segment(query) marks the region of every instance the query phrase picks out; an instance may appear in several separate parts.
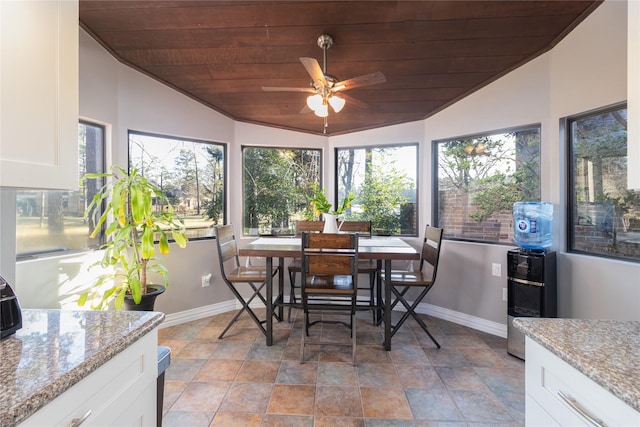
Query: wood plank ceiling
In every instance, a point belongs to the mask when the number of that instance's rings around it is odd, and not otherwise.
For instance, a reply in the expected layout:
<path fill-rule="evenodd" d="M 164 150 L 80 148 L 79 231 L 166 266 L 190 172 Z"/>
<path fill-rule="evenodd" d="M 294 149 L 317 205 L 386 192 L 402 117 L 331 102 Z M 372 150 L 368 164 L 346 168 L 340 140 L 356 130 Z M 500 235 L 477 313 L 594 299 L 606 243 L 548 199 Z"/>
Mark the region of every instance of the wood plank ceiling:
<path fill-rule="evenodd" d="M 315 41 L 322 34 L 332 35 L 335 44 L 327 51 L 327 72 L 343 80 L 378 71 L 386 75 L 386 83 L 349 89 L 348 95 L 366 104 L 362 106 L 350 100 L 340 113 L 330 112 L 326 134 L 334 135 L 425 119 L 550 49 L 599 5 L 600 1 L 290 1 L 106 1 L 80 0 L 80 25 L 119 60 L 234 120 L 317 134 L 324 133 L 323 119 L 311 113 L 301 113 L 309 94 L 302 92 L 263 92 L 262 86 L 309 87 L 311 79 L 298 58 L 313 57 L 322 65 L 322 50 Z"/>

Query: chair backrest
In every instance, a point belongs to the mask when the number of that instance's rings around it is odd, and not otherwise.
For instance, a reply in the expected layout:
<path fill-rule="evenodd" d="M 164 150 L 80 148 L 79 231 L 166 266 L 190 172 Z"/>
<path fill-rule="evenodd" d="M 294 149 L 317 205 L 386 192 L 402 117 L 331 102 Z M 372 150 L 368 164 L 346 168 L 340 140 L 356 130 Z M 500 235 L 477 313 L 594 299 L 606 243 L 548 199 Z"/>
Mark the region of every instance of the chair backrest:
<path fill-rule="evenodd" d="M 295 223 L 295 236 L 301 236 L 303 232 L 321 232 L 324 227 L 324 221 L 316 221 L 300 220 Z"/>
<path fill-rule="evenodd" d="M 302 239 L 303 275 L 309 275 L 352 275 L 357 281 L 357 255 L 358 241 L 357 235 L 353 234 L 333 234 L 315 233 L 303 232 Z"/>
<path fill-rule="evenodd" d="M 360 237 L 371 237 L 372 233 L 371 221 L 344 221 L 340 229 L 341 232 L 357 232 Z"/>
<path fill-rule="evenodd" d="M 221 272 L 225 276 L 225 263 L 231 259 L 235 259 L 235 267 L 239 267 L 240 265 L 237 247 L 237 242 L 234 234 L 232 225 L 221 225 L 215 227 L 215 234 L 219 257 Z"/>
<path fill-rule="evenodd" d="M 436 278 L 440 253 L 443 231 L 442 229 L 426 225 L 425 234 L 420 263 L 420 270 L 424 272 L 425 264 L 429 264 L 431 271 L 431 283 L 435 282 Z"/>

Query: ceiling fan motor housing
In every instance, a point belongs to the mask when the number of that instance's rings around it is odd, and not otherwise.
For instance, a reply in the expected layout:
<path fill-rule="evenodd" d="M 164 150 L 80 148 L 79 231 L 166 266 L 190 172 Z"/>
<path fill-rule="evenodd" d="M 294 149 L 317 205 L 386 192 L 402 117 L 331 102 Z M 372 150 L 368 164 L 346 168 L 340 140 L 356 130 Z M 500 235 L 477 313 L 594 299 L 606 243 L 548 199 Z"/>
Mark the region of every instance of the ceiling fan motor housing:
<path fill-rule="evenodd" d="M 333 39 L 330 35 L 324 34 L 320 36 L 319 36 L 317 40 L 317 42 L 318 46 L 324 50 L 325 49 L 329 49 L 333 44 Z"/>

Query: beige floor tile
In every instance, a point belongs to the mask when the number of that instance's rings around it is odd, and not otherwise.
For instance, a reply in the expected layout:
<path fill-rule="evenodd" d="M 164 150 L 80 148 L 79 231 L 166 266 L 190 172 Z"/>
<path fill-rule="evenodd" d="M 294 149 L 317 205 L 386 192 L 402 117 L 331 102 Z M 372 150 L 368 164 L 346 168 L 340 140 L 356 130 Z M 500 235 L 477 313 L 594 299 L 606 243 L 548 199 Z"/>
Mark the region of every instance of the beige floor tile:
<path fill-rule="evenodd" d="M 407 420 L 413 418 L 410 408 L 403 389 L 382 389 L 375 387 L 360 387 L 363 409 L 365 418 L 402 419 Z"/>
<path fill-rule="evenodd" d="M 163 329 L 159 334 L 159 343 L 172 349 L 171 364 L 166 373 L 163 410 L 166 427 L 178 426 L 201 427 L 216 426 L 307 427 L 363 427 L 402 426 L 457 427 L 495 423 L 517 427 L 524 425 L 524 362 L 506 354 L 506 340 L 440 319 L 422 316 L 442 346 L 439 350 L 411 318 L 393 338 L 390 353 L 382 349 L 382 327 L 372 325 L 370 312 L 358 312 L 357 366 L 351 365 L 351 347 L 311 345 L 307 347 L 306 363 L 299 362 L 302 331 L 302 312 L 294 309 L 292 322 L 274 322 L 274 345 L 269 347 L 251 319 L 245 314 L 223 340 L 217 338 L 235 312 L 227 313 Z M 311 332 L 314 337 L 338 332 L 338 327 L 321 325 Z M 395 319 L 402 313 L 393 313 Z"/>
<path fill-rule="evenodd" d="M 315 414 L 319 416 L 342 417 L 363 417 L 362 406 L 362 401 L 359 387 L 322 386 L 317 386 L 315 409 Z"/>
<path fill-rule="evenodd" d="M 244 362 L 241 360 L 223 360 L 214 359 L 206 361 L 206 363 L 195 376 L 194 381 L 202 382 L 223 381 L 231 382 L 236 379 L 237 374 Z"/>
<path fill-rule="evenodd" d="M 177 411 L 189 411 L 214 412 L 218 410 L 219 406 L 232 383 L 224 382 L 191 382 L 186 388 L 174 404 L 171 409 Z"/>
<path fill-rule="evenodd" d="M 273 389 L 267 410 L 267 413 L 274 414 L 307 415 L 314 415 L 314 407 L 316 386 L 305 385 L 275 384 Z"/>

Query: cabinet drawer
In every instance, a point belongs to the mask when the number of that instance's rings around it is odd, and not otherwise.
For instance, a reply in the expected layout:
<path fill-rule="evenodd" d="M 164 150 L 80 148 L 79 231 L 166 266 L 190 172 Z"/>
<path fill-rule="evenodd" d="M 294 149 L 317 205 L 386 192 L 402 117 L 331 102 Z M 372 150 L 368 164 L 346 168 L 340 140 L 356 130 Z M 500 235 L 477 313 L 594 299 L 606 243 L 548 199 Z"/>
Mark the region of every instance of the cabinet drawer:
<path fill-rule="evenodd" d="M 81 419 L 87 412 L 92 411 L 81 427 L 116 425 L 124 427 L 128 425 L 147 426 L 155 426 L 155 403 L 157 371 L 157 329 L 146 335 L 38 411 L 22 423 L 19 427 L 44 426 L 53 426 L 68 427 L 73 425 L 73 420 Z"/>
<path fill-rule="evenodd" d="M 540 406 L 540 404 L 527 393 L 525 403 L 525 411 L 526 427 L 559 427 L 560 425 L 551 415 Z"/>
<path fill-rule="evenodd" d="M 543 408 L 559 425 L 568 426 L 595 426 L 599 425 L 621 427 L 625 426 L 636 427 L 640 425 L 640 414 L 621 400 L 537 343 L 527 337 L 526 342 L 526 385 L 527 395 Z M 527 425 L 534 425 L 529 423 L 527 418 Z"/>

